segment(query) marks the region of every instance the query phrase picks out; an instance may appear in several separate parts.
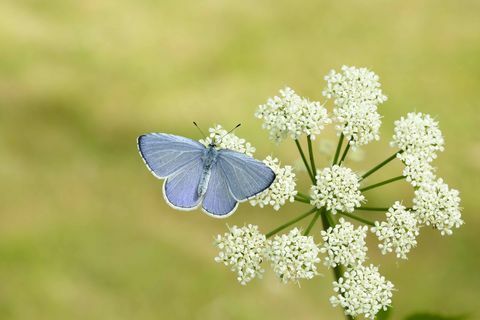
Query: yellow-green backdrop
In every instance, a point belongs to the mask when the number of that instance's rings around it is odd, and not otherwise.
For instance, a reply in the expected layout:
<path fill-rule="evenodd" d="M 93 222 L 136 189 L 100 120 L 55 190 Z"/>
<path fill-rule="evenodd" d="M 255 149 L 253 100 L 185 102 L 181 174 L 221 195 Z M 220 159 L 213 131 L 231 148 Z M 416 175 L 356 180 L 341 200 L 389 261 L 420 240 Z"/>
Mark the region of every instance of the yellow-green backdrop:
<path fill-rule="evenodd" d="M 480 53 L 480 2 L 476 0 L 416 1 L 298 1 L 48 0 L 3 0 L 0 4 L 0 319 L 341 319 L 341 311 L 330 306 L 327 298 L 332 294 L 330 270 L 320 269 L 324 276 L 296 285 L 281 285 L 268 270 L 265 278 L 242 288 L 229 270 L 214 262 L 213 235 L 225 231 L 225 224 L 257 223 L 265 232 L 303 210 L 300 204 L 288 205 L 280 211 L 253 208 L 244 203 L 229 220 L 215 220 L 199 212 L 177 212 L 163 202 L 160 182 L 149 174 L 138 155 L 135 140 L 140 133 L 159 131 L 200 138 L 191 123 L 195 119 L 204 129 L 218 122 L 228 128 L 240 122 L 244 125 L 236 133 L 256 145 L 258 159 L 274 153 L 287 165 L 298 160 L 291 140 L 275 147 L 253 114 L 258 105 L 287 84 L 307 97 L 322 101 L 323 75 L 342 64 L 365 66 L 379 74 L 388 100 L 380 109 L 383 116 L 382 139 L 365 148 L 365 161 L 351 164 L 358 170 L 367 169 L 393 152 L 388 144 L 395 119 L 413 110 L 430 113 L 438 118 L 446 140 L 446 149 L 435 163 L 439 173 L 451 186 L 461 191 L 465 225 L 448 238 L 425 228 L 407 262 L 380 255 L 371 238 L 369 257 L 396 286 L 392 313 L 397 320 L 415 311 L 434 311 L 446 314 L 475 313 L 480 298 L 479 255 L 480 226 L 478 193 L 480 145 L 479 121 Z M 387 206 L 397 199 L 409 199 L 412 191 L 405 182 L 369 192 L 369 204 Z M 371 182 L 397 175 L 402 166 L 395 164 L 372 178 Z M 302 191 L 308 187 L 303 173 L 298 174 Z M 333 139 L 331 128 L 317 139 Z"/>

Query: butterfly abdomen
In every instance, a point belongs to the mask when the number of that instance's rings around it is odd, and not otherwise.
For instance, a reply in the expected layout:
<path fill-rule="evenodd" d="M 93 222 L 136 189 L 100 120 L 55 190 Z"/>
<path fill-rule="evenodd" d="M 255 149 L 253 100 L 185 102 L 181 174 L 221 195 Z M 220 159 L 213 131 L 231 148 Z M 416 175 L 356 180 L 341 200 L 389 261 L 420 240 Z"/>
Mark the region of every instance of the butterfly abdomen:
<path fill-rule="evenodd" d="M 210 146 L 206 151 L 202 158 L 203 162 L 203 169 L 198 187 L 197 192 L 199 197 L 203 196 L 207 190 L 207 189 L 211 174 L 211 169 L 212 167 L 216 161 L 217 155 L 218 153 L 214 146 Z"/>

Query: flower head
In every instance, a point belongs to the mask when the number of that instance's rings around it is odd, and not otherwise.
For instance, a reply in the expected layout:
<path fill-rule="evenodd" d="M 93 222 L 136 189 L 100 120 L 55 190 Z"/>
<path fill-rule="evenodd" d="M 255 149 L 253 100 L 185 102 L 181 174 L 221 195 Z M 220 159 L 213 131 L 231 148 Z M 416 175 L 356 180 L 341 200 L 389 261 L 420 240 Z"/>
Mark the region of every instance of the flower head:
<path fill-rule="evenodd" d="M 369 319 L 374 319 L 376 314 L 383 309 L 384 311 L 391 304 L 392 292 L 394 288 L 393 284 L 380 274 L 377 267 L 372 265 L 368 266 L 360 266 L 348 269 L 337 282 L 333 282 L 334 290 L 337 294 L 330 298 L 331 304 L 335 307 L 339 305 L 345 310 L 345 314 L 355 317 L 361 315 Z"/>
<path fill-rule="evenodd" d="M 317 273 L 317 264 L 321 261 L 318 256 L 319 250 L 312 236 L 303 236 L 299 229 L 295 228 L 287 234 L 280 235 L 275 236 L 269 243 L 267 251 L 267 255 L 274 271 L 281 280 L 285 283 L 292 281 L 297 281 L 301 279 L 312 279 Z"/>
<path fill-rule="evenodd" d="M 410 184 L 415 187 L 422 183 L 430 181 L 435 178 L 435 169 L 429 162 L 414 155 L 407 154 L 402 156 L 403 162 L 405 166 L 403 171 L 403 175 Z"/>
<path fill-rule="evenodd" d="M 326 231 L 322 230 L 321 233 L 324 243 L 320 248 L 320 252 L 328 254 L 324 261 L 325 266 L 336 267 L 337 265 L 350 266 L 356 266 L 362 264 L 366 259 L 366 253 L 368 249 L 365 240 L 367 234 L 368 228 L 367 226 L 361 226 L 357 228 L 349 222 L 341 218 L 338 224 L 333 227 L 328 228 Z"/>
<path fill-rule="evenodd" d="M 362 104 L 340 107 L 334 109 L 334 115 L 333 120 L 337 123 L 336 127 L 337 131 L 344 134 L 352 147 L 355 147 L 367 144 L 374 140 L 379 140 L 379 129 L 381 125 L 380 115 L 377 111 L 377 107 L 371 104 L 361 103 Z"/>
<path fill-rule="evenodd" d="M 296 188 L 296 177 L 291 166 L 287 166 L 281 167 L 278 159 L 268 156 L 263 162 L 273 170 L 276 176 L 274 181 L 269 188 L 265 190 L 250 200 L 250 204 L 254 206 L 258 204 L 261 207 L 269 205 L 273 206 L 274 210 L 278 210 L 288 201 L 293 203 L 294 198 L 297 193 Z"/>
<path fill-rule="evenodd" d="M 243 285 L 250 281 L 256 277 L 261 277 L 264 271 L 261 265 L 266 244 L 266 236 L 260 233 L 256 225 L 249 225 L 242 227 L 233 226 L 223 236 L 217 235 L 215 239 L 215 245 L 220 251 L 217 257 L 215 257 L 215 261 L 230 267 L 231 270 L 237 273 L 237 280 Z"/>
<path fill-rule="evenodd" d="M 215 125 L 213 128 L 209 128 L 209 136 L 205 139 L 201 139 L 199 142 L 207 146 L 214 141 L 217 143 L 217 148 L 228 149 L 239 152 L 244 153 L 249 156 L 253 156 L 253 155 L 256 150 L 251 144 L 244 139 L 238 137 L 234 134 L 230 133 L 226 130 L 220 125 Z"/>
<path fill-rule="evenodd" d="M 319 208 L 324 206 L 334 214 L 338 211 L 352 212 L 356 207 L 360 206 L 362 201 L 364 201 L 364 197 L 359 190 L 359 178 L 350 168 L 334 165 L 335 166 L 324 168 L 322 171 L 318 170 L 316 177 L 317 183 L 311 187 L 311 204 Z"/>
<path fill-rule="evenodd" d="M 331 70 L 325 78 L 327 85 L 322 94 L 329 99 L 334 99 L 334 103 L 336 107 L 354 106 L 366 103 L 369 105 L 377 106 L 387 100 L 387 98 L 382 92 L 378 76 L 373 72 L 365 68 L 350 67 L 343 65 L 340 72 L 336 72 L 335 70 Z"/>
<path fill-rule="evenodd" d="M 327 114 L 327 110 L 318 102 L 311 101 L 296 94 L 295 91 L 288 87 L 280 91 L 280 97 L 276 96 L 268 100 L 266 104 L 260 105 L 255 114 L 256 118 L 263 119 L 263 128 L 269 130 L 271 139 L 277 143 L 288 137 L 294 139 L 298 139 L 301 134 L 310 135 L 313 139 L 323 130 L 325 125 L 331 122 Z"/>
<path fill-rule="evenodd" d="M 450 235 L 453 233 L 452 228 L 459 228 L 464 222 L 461 217 L 460 201 L 459 192 L 455 189 L 451 189 L 440 178 L 435 181 L 433 181 L 422 183 L 416 191 L 413 201 L 413 208 L 420 222 L 427 225 L 431 225 L 440 231 L 442 235 Z"/>
<path fill-rule="evenodd" d="M 398 201 L 386 212 L 386 221 L 380 222 L 376 221 L 375 226 L 370 229 L 378 238 L 382 243 L 378 245 L 383 255 L 384 254 L 395 251 L 397 258 L 407 259 L 407 253 L 410 252 L 411 248 L 416 246 L 417 243 L 416 238 L 419 234 L 419 230 L 415 213 L 408 210 Z"/>
<path fill-rule="evenodd" d="M 417 158 L 425 161 L 430 162 L 437 157 L 437 151 L 444 151 L 444 140 L 441 132 L 438 126 L 438 122 L 427 114 L 417 113 L 412 112 L 407 114 L 407 116 L 395 121 L 395 125 L 393 139 L 391 143 L 392 146 L 397 147 L 403 151 L 397 156 L 404 162 L 408 156 Z"/>

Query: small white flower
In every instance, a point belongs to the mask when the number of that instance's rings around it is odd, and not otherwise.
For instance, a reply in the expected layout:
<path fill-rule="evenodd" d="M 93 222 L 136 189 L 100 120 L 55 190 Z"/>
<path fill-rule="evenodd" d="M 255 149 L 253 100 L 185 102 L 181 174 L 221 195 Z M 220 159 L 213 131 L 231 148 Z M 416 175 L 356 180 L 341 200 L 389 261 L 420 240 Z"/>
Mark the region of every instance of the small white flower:
<path fill-rule="evenodd" d="M 229 267 L 233 271 L 237 273 L 237 280 L 243 285 L 257 277 L 261 278 L 264 270 L 260 265 L 264 259 L 264 254 L 266 243 L 266 236 L 260 233 L 257 226 L 249 224 L 248 226 L 240 227 L 234 226 L 226 233 L 222 236 L 218 234 L 215 239 L 215 245 L 220 251 L 217 257 L 215 257 L 215 261 L 223 264 Z"/>
<path fill-rule="evenodd" d="M 422 183 L 416 191 L 413 201 L 413 208 L 420 222 L 427 225 L 431 225 L 440 231 L 442 235 L 452 235 L 452 228 L 458 228 L 465 223 L 464 222 L 461 217 L 461 213 L 459 192 L 455 189 L 451 189 L 440 178 L 435 181 L 433 181 Z"/>
<path fill-rule="evenodd" d="M 290 88 L 286 87 L 284 90 L 280 90 L 280 97 L 276 96 L 268 100 L 266 104 L 260 105 L 255 114 L 256 118 L 263 119 L 263 128 L 269 130 L 270 138 L 277 143 L 288 137 L 294 139 L 298 139 L 301 134 L 310 135 L 313 140 L 322 131 L 325 125 L 331 122 L 328 116 L 327 111 L 319 102 L 311 101 L 298 95 Z"/>
<path fill-rule="evenodd" d="M 374 140 L 379 140 L 379 129 L 381 125 L 380 115 L 377 111 L 377 106 L 370 104 L 362 103 L 357 105 L 352 105 L 335 108 L 333 120 L 337 123 L 336 127 L 337 131 L 343 133 L 349 143 L 353 147 L 364 145 Z"/>
<path fill-rule="evenodd" d="M 251 144 L 244 139 L 238 137 L 234 134 L 230 133 L 226 135 L 228 131 L 224 129 L 221 125 L 216 125 L 212 128 L 209 128 L 209 136 L 205 139 L 201 139 L 199 142 L 207 146 L 213 141 L 217 142 L 217 147 L 223 149 L 228 149 L 239 152 L 243 153 L 249 156 L 253 156 L 253 155 L 256 150 Z"/>
<path fill-rule="evenodd" d="M 398 200 L 388 211 L 386 214 L 386 221 L 380 222 L 376 221 L 375 226 L 370 229 L 374 233 L 382 243 L 378 245 L 383 255 L 384 254 L 395 251 L 397 258 L 407 259 L 407 252 L 408 254 L 413 246 L 414 248 L 417 244 L 416 238 L 419 234 L 419 230 L 415 213 L 408 210 Z"/>
<path fill-rule="evenodd" d="M 322 94 L 329 99 L 334 99 L 334 103 L 336 107 L 357 106 L 363 103 L 366 103 L 370 105 L 377 106 L 387 100 L 387 96 L 383 95 L 379 81 L 379 77 L 373 72 L 365 68 L 350 67 L 343 65 L 340 72 L 336 72 L 335 70 L 331 70 L 325 78 L 327 85 Z"/>
<path fill-rule="evenodd" d="M 376 314 L 383 309 L 384 311 L 391 304 L 392 292 L 394 289 L 394 285 L 379 273 L 378 268 L 373 265 L 367 266 L 360 266 L 355 268 L 351 268 L 347 270 L 338 282 L 333 282 L 334 290 L 337 294 L 330 298 L 331 304 L 335 307 L 339 305 L 343 308 L 346 314 L 355 317 L 361 315 L 369 319 L 374 319 Z"/>
<path fill-rule="evenodd" d="M 422 183 L 430 181 L 435 178 L 435 169 L 427 160 L 421 159 L 414 155 L 407 154 L 402 156 L 403 162 L 405 166 L 403 171 L 403 175 L 410 184 L 415 187 Z"/>
<path fill-rule="evenodd" d="M 360 206 L 362 201 L 364 201 L 364 197 L 359 190 L 359 178 L 350 168 L 334 165 L 334 166 L 325 168 L 322 170 L 317 170 L 317 174 L 316 177 L 317 183 L 311 187 L 311 204 L 319 208 L 326 206 L 326 208 L 334 214 L 338 211 L 353 212 L 355 208 Z"/>
<path fill-rule="evenodd" d="M 290 281 L 297 281 L 301 279 L 310 279 L 317 275 L 317 265 L 321 259 L 318 257 L 319 249 L 315 243 L 313 237 L 309 236 L 303 236 L 299 229 L 295 228 L 287 234 L 278 235 L 268 242 L 267 255 L 274 271 L 284 284 Z"/>
<path fill-rule="evenodd" d="M 393 138 L 391 145 L 405 151 L 397 156 L 404 162 L 409 155 L 425 161 L 430 162 L 437 157 L 437 151 L 444 151 L 444 140 L 441 132 L 438 126 L 438 122 L 433 119 L 430 115 L 426 114 L 412 112 L 407 114 L 407 116 L 395 121 L 395 126 Z"/>
<path fill-rule="evenodd" d="M 273 170 L 276 175 L 276 178 L 270 187 L 253 198 L 249 203 L 254 206 L 258 204 L 262 208 L 270 204 L 276 211 L 288 201 L 293 203 L 294 198 L 297 193 L 296 188 L 296 177 L 291 166 L 287 166 L 281 167 L 278 159 L 268 156 L 263 162 Z"/>
<path fill-rule="evenodd" d="M 325 266 L 336 267 L 337 265 L 350 266 L 356 266 L 362 264 L 366 259 L 367 248 L 365 240 L 367 234 L 368 228 L 367 226 L 361 226 L 357 228 L 351 223 L 341 218 L 338 224 L 333 227 L 328 228 L 326 231 L 322 230 L 321 233 L 324 243 L 320 248 L 320 252 L 328 254 L 324 261 Z"/>

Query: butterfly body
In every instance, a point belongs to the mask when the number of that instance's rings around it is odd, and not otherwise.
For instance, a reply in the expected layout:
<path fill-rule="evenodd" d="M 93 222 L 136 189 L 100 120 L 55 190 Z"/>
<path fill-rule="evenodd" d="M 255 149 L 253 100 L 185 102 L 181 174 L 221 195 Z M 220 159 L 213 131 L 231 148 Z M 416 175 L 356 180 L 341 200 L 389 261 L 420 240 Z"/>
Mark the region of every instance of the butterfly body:
<path fill-rule="evenodd" d="M 212 143 L 206 147 L 201 143 L 184 137 L 161 133 L 144 134 L 138 138 L 138 148 L 141 156 L 148 168 L 154 176 L 160 179 L 164 179 L 163 191 L 166 202 L 172 207 L 179 210 L 193 210 L 201 206 L 203 211 L 214 217 L 227 217 L 235 211 L 239 203 L 247 200 L 266 189 L 272 184 L 275 178 L 275 173 L 264 163 L 242 153 L 227 149 L 217 149 L 216 144 Z"/>

